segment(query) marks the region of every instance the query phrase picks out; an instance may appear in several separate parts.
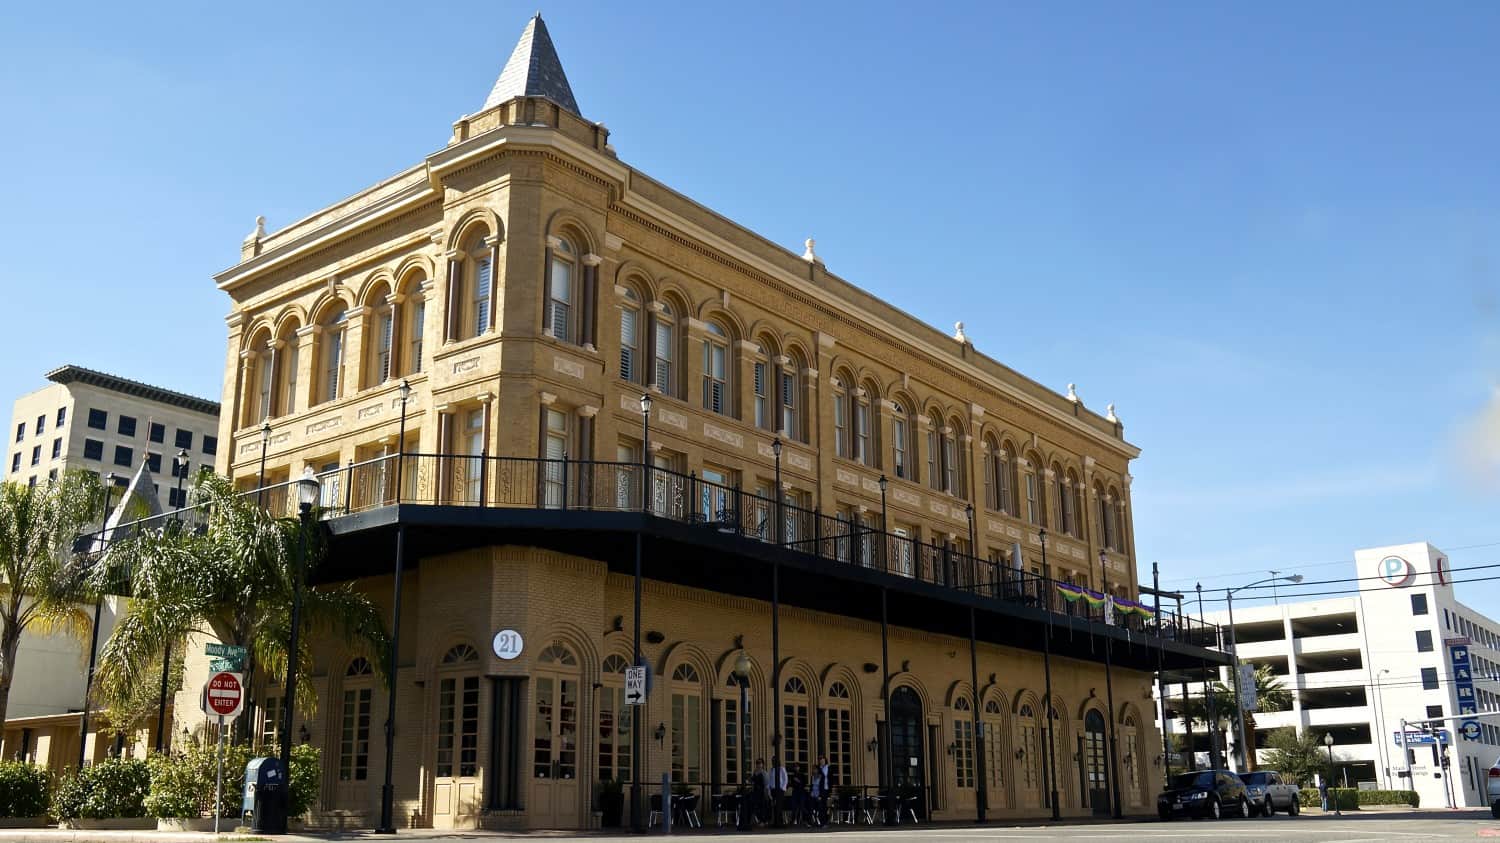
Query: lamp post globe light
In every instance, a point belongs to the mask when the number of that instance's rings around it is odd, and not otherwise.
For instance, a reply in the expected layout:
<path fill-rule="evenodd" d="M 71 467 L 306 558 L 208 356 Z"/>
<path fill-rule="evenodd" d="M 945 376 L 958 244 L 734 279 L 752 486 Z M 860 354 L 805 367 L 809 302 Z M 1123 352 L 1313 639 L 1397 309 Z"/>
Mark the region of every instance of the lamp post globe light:
<path fill-rule="evenodd" d="M 1331 733 L 1325 733 L 1323 741 L 1328 753 L 1329 772 L 1326 778 L 1329 792 L 1333 790 L 1333 773 L 1334 759 L 1332 751 L 1334 740 Z M 1337 795 L 1331 794 L 1329 800 L 1333 806 L 1335 815 L 1341 815 Z"/>
<path fill-rule="evenodd" d="M 1291 574 L 1264 578 L 1236 588 L 1226 589 L 1226 599 L 1228 608 L 1229 634 L 1229 643 L 1232 666 L 1231 680 L 1234 688 L 1235 714 L 1231 722 L 1235 733 L 1235 752 L 1241 771 L 1254 768 L 1254 749 L 1246 747 L 1244 712 L 1240 684 L 1240 665 L 1238 660 L 1233 607 L 1233 595 L 1239 591 L 1269 583 L 1284 582 L 1299 583 L 1305 578 L 1300 574 Z"/>
<path fill-rule="evenodd" d="M 257 505 L 263 507 L 265 479 L 265 470 L 268 446 L 272 431 L 269 421 L 265 421 L 260 429 L 261 439 L 261 451 L 257 481 Z"/>
<path fill-rule="evenodd" d="M 307 466 L 296 484 L 300 527 L 291 580 L 293 598 L 288 646 L 280 753 L 281 769 L 289 775 L 296 694 L 302 590 L 308 549 L 308 541 L 313 522 L 313 512 L 321 493 L 321 486 L 311 466 Z M 271 833 L 285 833 L 285 812 L 282 811 L 278 828 L 263 829 Z"/>

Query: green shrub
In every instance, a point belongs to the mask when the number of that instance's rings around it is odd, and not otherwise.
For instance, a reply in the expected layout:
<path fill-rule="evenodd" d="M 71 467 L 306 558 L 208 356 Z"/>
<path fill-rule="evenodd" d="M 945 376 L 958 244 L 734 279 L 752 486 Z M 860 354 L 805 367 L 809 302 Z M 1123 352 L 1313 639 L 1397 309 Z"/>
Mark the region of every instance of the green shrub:
<path fill-rule="evenodd" d="M 150 794 L 146 801 L 148 815 L 160 818 L 194 818 L 212 815 L 219 751 L 218 744 L 196 741 L 184 745 L 178 753 L 170 757 L 160 756 L 152 758 Z M 252 757 L 276 754 L 274 748 L 229 745 L 224 748 L 223 788 L 219 811 L 221 817 L 238 818 L 241 814 L 245 768 Z M 295 745 L 292 752 L 289 816 L 298 817 L 309 811 L 317 796 L 320 774 L 318 748 L 306 745 Z"/>
<path fill-rule="evenodd" d="M 1349 788 L 1330 788 L 1330 798 L 1337 798 L 1339 809 L 1348 811 L 1357 810 L 1360 805 L 1406 805 L 1419 808 L 1419 795 L 1413 790 L 1361 790 Z M 1299 801 L 1301 806 L 1310 808 L 1319 807 L 1321 802 L 1317 787 L 1303 788 L 1299 792 Z"/>
<path fill-rule="evenodd" d="M 150 790 L 151 774 L 147 762 L 137 759 L 109 759 L 86 767 L 79 772 L 65 775 L 58 785 L 53 797 L 53 813 L 57 818 L 65 820 L 77 819 L 136 818 L 145 816 L 144 802 Z"/>
<path fill-rule="evenodd" d="M 0 761 L 0 818 L 29 817 L 44 816 L 47 812 L 51 780 L 47 769 L 36 765 L 17 761 L 10 762 Z"/>
<path fill-rule="evenodd" d="M 311 809 L 316 799 L 319 787 L 319 780 L 321 773 L 319 748 L 306 744 L 293 745 L 289 772 L 290 784 L 290 802 L 288 809 L 288 817 L 301 817 Z"/>
<path fill-rule="evenodd" d="M 1419 794 L 1412 790 L 1363 790 L 1357 792 L 1358 805 L 1407 805 L 1411 807 L 1419 807 Z"/>

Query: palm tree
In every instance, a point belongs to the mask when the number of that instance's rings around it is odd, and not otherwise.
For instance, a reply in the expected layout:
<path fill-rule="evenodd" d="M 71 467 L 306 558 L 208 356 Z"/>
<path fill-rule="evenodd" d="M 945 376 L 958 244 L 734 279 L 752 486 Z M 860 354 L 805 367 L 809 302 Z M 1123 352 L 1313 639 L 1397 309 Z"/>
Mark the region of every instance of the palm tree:
<path fill-rule="evenodd" d="M 195 528 L 143 531 L 122 540 L 110 549 L 111 576 L 129 578 L 132 600 L 104 647 L 98 681 L 105 699 L 115 704 L 128 700 L 132 688 L 152 679 L 168 646 L 177 649 L 192 632 L 209 632 L 222 643 L 246 647 L 245 683 L 250 699 L 258 699 L 257 670 L 265 668 L 268 680 L 285 681 L 293 588 L 304 579 L 296 571 L 314 571 L 326 551 L 319 531 L 306 532 L 296 518 L 274 519 L 256 504 L 254 497 L 236 493 L 227 479 L 205 473 L 194 490 L 201 524 Z M 302 629 L 299 680 L 311 662 L 307 644 L 315 628 L 337 633 L 383 669 L 386 651 L 384 622 L 378 607 L 347 584 L 303 590 Z M 310 711 L 314 701 L 308 681 L 301 681 L 297 705 Z"/>
<path fill-rule="evenodd" d="M 86 641 L 91 631 L 91 617 L 78 604 L 91 596 L 85 564 L 71 553 L 74 538 L 97 519 L 104 498 L 99 480 L 82 471 L 68 471 L 58 481 L 32 487 L 9 482 L 0 485 L 0 726 L 5 722 L 21 637 L 29 629 L 44 634 L 62 630 Z"/>
<path fill-rule="evenodd" d="M 1233 721 L 1235 707 L 1234 689 L 1222 682 L 1214 682 L 1200 696 L 1186 698 L 1180 708 L 1183 717 L 1221 730 Z M 1292 695 L 1268 664 L 1254 665 L 1256 709 L 1260 711 L 1283 711 L 1292 704 Z M 1253 738 L 1255 726 L 1254 712 L 1245 712 L 1243 725 L 1247 743 L 1246 757 L 1249 769 L 1254 770 L 1256 765 Z M 1216 715 L 1218 721 L 1210 724 L 1210 711 Z"/>

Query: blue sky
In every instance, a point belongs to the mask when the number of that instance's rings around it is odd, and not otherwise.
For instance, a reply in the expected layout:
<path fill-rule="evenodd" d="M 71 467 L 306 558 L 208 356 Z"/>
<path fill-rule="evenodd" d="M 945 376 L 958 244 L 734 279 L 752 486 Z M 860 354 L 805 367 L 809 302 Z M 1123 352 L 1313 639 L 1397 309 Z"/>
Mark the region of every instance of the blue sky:
<path fill-rule="evenodd" d="M 960 318 L 979 348 L 1058 391 L 1071 381 L 1091 408 L 1112 402 L 1144 456 L 1134 465 L 1137 549 L 1144 568 L 1159 559 L 1167 586 L 1238 585 L 1273 569 L 1345 575 L 1355 547 L 1428 539 L 1451 552 L 1455 566 L 1500 560 L 1500 409 L 1491 397 L 1500 379 L 1496 237 L 1500 230 L 1500 118 L 1493 106 L 1500 5 L 1477 3 L 861 3 L 647 4 L 559 2 L 541 7 L 585 116 L 607 123 L 624 160 L 790 249 L 812 235 L 830 269 L 947 331 Z M 48 368 L 69 361 L 217 398 L 228 304 L 209 277 L 234 262 L 257 213 L 274 229 L 410 165 L 443 146 L 455 117 L 477 110 L 535 4 L 455 2 L 434 6 L 322 2 L 306 4 L 22 4 L 0 19 L 0 159 L 8 164 L 0 220 L 1 280 L 11 306 L 0 331 L 0 396 L 35 389 Z M 1500 596 L 1499 582 L 1459 590 L 1481 610 Z"/>

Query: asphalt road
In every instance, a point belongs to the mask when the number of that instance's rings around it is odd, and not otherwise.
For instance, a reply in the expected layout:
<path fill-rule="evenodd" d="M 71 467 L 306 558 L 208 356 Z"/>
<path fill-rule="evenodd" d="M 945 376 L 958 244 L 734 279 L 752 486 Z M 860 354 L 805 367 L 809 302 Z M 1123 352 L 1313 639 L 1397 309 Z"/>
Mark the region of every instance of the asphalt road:
<path fill-rule="evenodd" d="M 1339 817 L 1304 814 L 1298 817 L 1277 816 L 1270 818 L 1106 824 L 1061 824 L 1037 827 L 991 825 L 979 828 L 917 826 L 888 829 L 792 832 L 761 831 L 744 835 L 705 828 L 701 834 L 673 833 L 672 839 L 711 841 L 764 839 L 787 843 L 820 840 L 830 843 L 849 841 L 980 841 L 1121 840 L 1178 842 L 1197 840 L 1236 843 L 1243 841 L 1275 841 L 1279 843 L 1309 843 L 1335 840 L 1339 843 L 1376 843 L 1405 840 L 1472 840 L 1493 836 L 1500 841 L 1500 820 L 1492 820 L 1488 809 L 1459 811 L 1370 812 Z"/>

